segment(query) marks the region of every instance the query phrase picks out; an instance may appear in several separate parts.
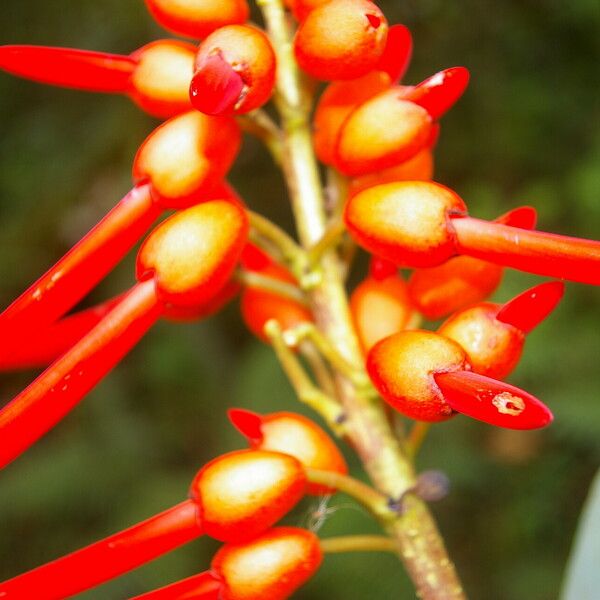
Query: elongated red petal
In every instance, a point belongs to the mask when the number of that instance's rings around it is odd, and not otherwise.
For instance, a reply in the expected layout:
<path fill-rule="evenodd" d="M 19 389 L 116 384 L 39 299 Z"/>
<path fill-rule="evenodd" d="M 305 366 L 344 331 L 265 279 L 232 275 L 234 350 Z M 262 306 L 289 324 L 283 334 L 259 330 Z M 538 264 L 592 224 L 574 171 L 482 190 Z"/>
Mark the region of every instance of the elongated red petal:
<path fill-rule="evenodd" d="M 456 234 L 455 247 L 458 252 L 531 273 L 596 285 L 600 285 L 600 242 L 523 229 L 467 217 L 455 217 L 451 223 Z"/>
<path fill-rule="evenodd" d="M 404 99 L 410 100 L 426 109 L 434 120 L 441 118 L 458 100 L 465 91 L 469 81 L 469 71 L 463 67 L 453 67 L 439 72 L 420 83 L 404 96 Z"/>
<path fill-rule="evenodd" d="M 251 444 L 260 442 L 263 438 L 262 428 L 262 417 L 258 414 L 250 410 L 232 408 L 228 410 L 227 413 L 229 419 L 236 429 L 249 440 Z"/>
<path fill-rule="evenodd" d="M 201 112 L 211 115 L 220 115 L 232 113 L 236 105 L 241 98 L 244 88 L 244 82 L 242 78 L 223 57 L 221 53 L 217 52 L 208 56 L 199 67 L 192 79 L 190 87 L 190 99 L 193 106 Z"/>
<path fill-rule="evenodd" d="M 43 329 L 61 317 L 103 279 L 135 244 L 160 214 L 161 210 L 151 197 L 150 184 L 135 186 L 108 214 L 61 259 L 12 303 L 0 316 L 0 339 L 9 340 L 13 337 L 22 336 L 28 331 Z"/>
<path fill-rule="evenodd" d="M 523 430 L 540 428 L 552 423 L 553 416 L 549 409 L 538 399 L 517 387 L 471 372 L 461 371 L 446 373 L 439 373 L 434 375 L 435 380 L 441 391 L 446 402 L 456 411 L 481 421 L 500 427 Z"/>
<path fill-rule="evenodd" d="M 496 316 L 496 320 L 512 325 L 525 333 L 529 333 L 551 313 L 560 301 L 564 293 L 565 286 L 563 282 L 557 281 L 551 281 L 539 285 L 527 290 L 506 303 L 500 310 Z"/>
<path fill-rule="evenodd" d="M 535 229 L 537 222 L 537 212 L 535 208 L 531 206 L 523 206 L 514 209 L 500 216 L 494 220 L 494 222 L 515 227 L 526 229 Z"/>
<path fill-rule="evenodd" d="M 155 516 L 127 529 L 65 556 L 6 581 L 0 584 L 0 597 L 4 600 L 16 600 L 30 598 L 38 600 L 54 600 L 68 597 L 88 589 L 133 569 L 202 535 L 203 531 L 198 519 L 198 508 L 192 500 L 188 500 Z"/>
<path fill-rule="evenodd" d="M 0 470 L 16 458 L 64 417 L 123 357 L 137 342 L 160 316 L 162 308 L 157 299 L 154 281 L 150 280 L 135 285 L 124 299 L 94 328 L 69 351 L 55 362 L 22 392 L 0 411 Z"/>
<path fill-rule="evenodd" d="M 128 92 L 130 86 L 130 77 L 138 61 L 127 56 L 75 49 L 42 46 L 20 45 L 0 45 L 0 68 L 15 75 L 42 83 L 90 91 L 114 93 Z"/>
<path fill-rule="evenodd" d="M 384 71 L 390 76 L 392 83 L 397 83 L 403 76 L 408 68 L 412 56 L 413 46 L 412 36 L 408 28 L 400 24 L 389 27 L 385 49 L 377 65 L 374 70 Z"/>
<path fill-rule="evenodd" d="M 0 345 L 0 371 L 5 371 L 35 367 L 46 366 L 70 349 L 73 345 L 87 333 L 119 303 L 123 296 L 121 295 L 98 305 L 71 315 L 52 324 L 45 329 L 37 331 L 34 340 L 26 336 L 13 337 L 8 344 Z"/>
<path fill-rule="evenodd" d="M 219 600 L 222 584 L 219 578 L 211 571 L 206 571 L 199 574 L 153 591 L 137 596 L 130 600 Z"/>

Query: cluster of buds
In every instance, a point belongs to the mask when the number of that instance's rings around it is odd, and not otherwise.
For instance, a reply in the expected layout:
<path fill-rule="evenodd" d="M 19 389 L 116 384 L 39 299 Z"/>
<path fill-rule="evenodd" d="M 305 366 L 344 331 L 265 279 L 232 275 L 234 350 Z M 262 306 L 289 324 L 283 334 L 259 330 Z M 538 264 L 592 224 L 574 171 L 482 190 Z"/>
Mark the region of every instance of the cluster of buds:
<path fill-rule="evenodd" d="M 25 78 L 83 90 L 125 94 L 150 115 L 167 119 L 144 140 L 133 160 L 133 189 L 76 245 L 0 314 L 0 368 L 47 367 L 30 385 L 0 410 L 0 468 L 5 467 L 57 424 L 113 368 L 159 318 L 190 320 L 209 317 L 239 293 L 243 320 L 251 332 L 274 347 L 300 398 L 317 407 L 335 428 L 350 418 L 331 373 L 374 393 L 407 418 L 427 422 L 440 422 L 460 413 L 496 426 L 518 429 L 542 428 L 552 421 L 551 411 L 531 394 L 502 381 L 517 365 L 526 335 L 554 309 L 565 291 L 562 281 L 543 282 L 502 305 L 485 301 L 500 283 L 505 266 L 560 279 L 600 285 L 600 243 L 536 231 L 536 210 L 524 206 L 489 222 L 470 217 L 460 196 L 433 180 L 433 149 L 440 132 L 440 120 L 466 90 L 470 75 L 464 67 L 449 67 L 414 85 L 401 83 L 413 51 L 411 33 L 402 25 L 389 25 L 382 11 L 370 0 L 288 0 L 289 15 L 273 29 L 284 9 L 278 0 L 263 1 L 267 32 L 250 23 L 246 0 L 145 0 L 153 17 L 168 30 L 200 41 L 199 45 L 175 40 L 157 40 L 125 56 L 72 49 L 26 46 L 0 46 L 0 68 Z M 288 412 L 263 416 L 233 408 L 229 419 L 248 439 L 251 449 L 221 456 L 204 466 L 193 481 L 189 500 L 131 528 L 0 584 L 0 598 L 64 598 L 104 582 L 202 534 L 225 542 L 205 572 L 138 598 L 194 598 L 234 600 L 285 599 L 318 570 L 324 547 L 312 531 L 275 525 L 306 494 L 332 494 L 348 472 L 345 460 L 329 436 L 309 419 Z M 302 169 L 316 168 L 315 156 L 341 181 L 336 206 L 324 207 L 331 226 L 316 243 L 299 242 L 250 209 L 225 180 L 239 151 L 243 129 L 258 135 L 298 179 L 310 179 Z M 325 255 L 351 267 L 351 254 L 342 249 L 355 243 L 371 254 L 369 273 L 350 295 L 348 319 L 362 350 L 362 364 L 353 364 L 323 327 L 319 312 L 324 297 L 312 293 L 324 278 L 318 263 Z M 310 151 L 303 166 L 289 156 L 294 119 L 276 96 L 283 122 L 282 129 L 260 108 L 296 80 L 299 69 L 308 78 L 327 82 L 313 112 Z M 175 211 L 149 233 L 138 252 L 134 286 L 122 295 L 79 313 L 68 314 L 122 259 L 166 210 Z M 448 319 L 435 331 L 418 329 L 421 318 Z M 313 366 L 320 388 L 303 372 L 299 353 Z M 285 35 L 293 16 L 297 24 L 293 40 Z M 399 267 L 413 270 L 407 282 L 399 274 Z M 311 469 L 330 475 L 310 480 Z"/>

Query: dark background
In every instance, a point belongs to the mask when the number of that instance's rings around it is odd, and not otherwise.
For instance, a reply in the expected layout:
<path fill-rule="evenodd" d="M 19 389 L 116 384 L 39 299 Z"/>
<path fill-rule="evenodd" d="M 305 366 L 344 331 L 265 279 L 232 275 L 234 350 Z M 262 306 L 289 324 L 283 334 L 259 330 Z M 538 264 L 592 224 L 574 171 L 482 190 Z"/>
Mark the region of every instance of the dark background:
<path fill-rule="evenodd" d="M 243 446 L 225 418 L 225 408 L 234 405 L 265 411 L 285 408 L 301 411 L 269 349 L 245 332 L 235 302 L 215 319 L 189 325 L 160 323 L 105 381 L 54 431 L 0 475 L 0 578 L 4 579 L 141 520 L 183 499 L 196 469 L 218 453 Z M 536 205 L 541 229 L 592 238 L 600 238 L 600 204 L 597 193 L 599 151 L 597 88 L 599 12 L 596 0 L 508 0 L 493 2 L 486 0 L 380 2 L 390 21 L 408 24 L 415 38 L 415 54 L 406 81 L 413 83 L 442 68 L 461 64 L 471 69 L 472 81 L 467 94 L 445 119 L 437 154 L 436 179 L 456 189 L 467 200 L 472 215 L 491 218 L 521 203 Z M 419 468 L 439 468 L 451 476 L 451 496 L 433 508 L 471 597 L 487 600 L 556 599 L 581 505 L 600 457 L 599 290 L 569 283 L 566 299 L 554 316 L 529 337 L 523 362 L 509 380 L 542 398 L 555 412 L 556 421 L 547 431 L 520 433 L 498 430 L 460 417 L 434 428 L 419 459 Z M 44 87 L 0 74 L 0 306 L 4 307 L 89 229 L 130 187 L 130 165 L 137 146 L 156 124 L 126 99 Z M 0 43 L 30 43 L 68 46 L 125 53 L 166 34 L 153 23 L 139 0 L 3 0 L 0 10 Z M 328 557 L 320 573 L 296 597 L 315 600 L 413 597 L 401 566 L 393 556 L 358 554 Z M 124 598 L 205 569 L 217 545 L 204 539 L 81 597 L 91 599 Z M 252 207 L 289 226 L 290 214 L 280 178 L 257 143 L 247 142 L 231 177 Z M 343 497 L 336 497 L 321 533 L 325 535 L 376 530 L 369 518 Z M 101 301 L 133 284 L 133 253 L 93 294 L 88 302 Z M 7 401 L 33 378 L 34 372 L 0 375 L 0 398 Z M 502 301 L 541 279 L 511 272 L 494 298 Z M 319 509 L 316 502 L 305 502 L 288 521 L 305 526 Z"/>

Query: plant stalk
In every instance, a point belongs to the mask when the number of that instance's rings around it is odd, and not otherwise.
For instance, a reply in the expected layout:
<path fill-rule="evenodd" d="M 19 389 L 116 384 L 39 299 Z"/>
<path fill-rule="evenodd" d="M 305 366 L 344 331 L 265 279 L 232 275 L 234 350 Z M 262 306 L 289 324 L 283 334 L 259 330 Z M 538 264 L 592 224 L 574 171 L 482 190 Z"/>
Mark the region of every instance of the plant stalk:
<path fill-rule="evenodd" d="M 324 195 L 310 133 L 310 112 L 301 82 L 301 76 L 293 56 L 291 32 L 281 0 L 258 0 L 278 59 L 277 90 L 276 103 L 282 119 L 284 169 L 301 245 L 307 250 L 320 241 L 326 230 L 327 220 Z M 336 383 L 338 395 L 347 418 L 344 428 L 348 441 L 354 447 L 375 487 L 383 494 L 391 498 L 398 498 L 415 485 L 415 476 L 410 460 L 403 452 L 390 427 L 381 404 L 358 394 L 350 381 L 338 374 Z M 434 521 L 426 505 L 418 497 L 407 495 L 403 515 L 386 522 L 387 533 L 396 541 L 397 552 L 414 584 L 418 595 L 425 600 L 458 600 L 466 597 Z M 364 362 L 352 323 L 338 258 L 333 251 L 323 252 L 319 265 L 322 275 L 308 293 L 318 328 L 350 363 L 360 364 Z"/>

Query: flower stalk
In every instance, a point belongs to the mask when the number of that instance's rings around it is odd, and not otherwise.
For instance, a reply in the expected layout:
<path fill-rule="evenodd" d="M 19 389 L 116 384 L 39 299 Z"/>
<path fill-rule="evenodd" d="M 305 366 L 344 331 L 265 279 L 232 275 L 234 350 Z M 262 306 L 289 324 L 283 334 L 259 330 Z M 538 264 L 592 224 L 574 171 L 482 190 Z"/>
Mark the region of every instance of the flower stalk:
<path fill-rule="evenodd" d="M 325 200 L 310 135 L 309 113 L 299 71 L 292 53 L 290 31 L 281 0 L 259 0 L 278 61 L 276 104 L 281 116 L 284 135 L 284 168 L 300 242 L 307 251 L 321 240 L 327 229 Z M 386 497 L 400 497 L 415 484 L 415 475 L 411 463 L 391 429 L 382 406 L 360 396 L 347 378 L 338 375 L 336 381 L 338 396 L 345 412 L 344 431 L 350 443 L 356 450 L 375 487 Z M 394 540 L 398 554 L 404 563 L 420 597 L 429 600 L 455 600 L 465 598 L 460 582 L 433 519 L 424 503 L 412 495 L 406 500 L 404 514 L 386 525 L 387 531 Z M 317 325 L 342 356 L 351 363 L 360 364 L 363 359 L 353 327 L 341 274 L 341 263 L 333 251 L 324 251 L 319 265 L 323 275 L 308 293 Z"/>

